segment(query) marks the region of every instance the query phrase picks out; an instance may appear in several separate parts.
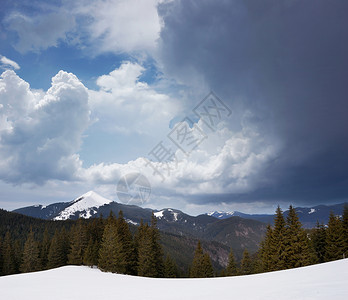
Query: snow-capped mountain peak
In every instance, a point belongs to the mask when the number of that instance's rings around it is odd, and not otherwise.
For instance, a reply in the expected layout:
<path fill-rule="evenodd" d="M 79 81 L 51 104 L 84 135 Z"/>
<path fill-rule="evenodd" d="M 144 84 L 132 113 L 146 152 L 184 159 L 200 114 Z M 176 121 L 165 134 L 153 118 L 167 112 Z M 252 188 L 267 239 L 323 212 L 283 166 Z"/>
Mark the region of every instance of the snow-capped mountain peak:
<path fill-rule="evenodd" d="M 228 218 L 234 215 L 235 213 L 235 211 L 223 212 L 225 211 L 214 211 L 206 214 L 208 215 L 219 219 L 223 219 Z"/>
<path fill-rule="evenodd" d="M 79 216 L 85 218 L 90 218 L 95 210 L 101 206 L 108 204 L 113 201 L 105 198 L 93 191 L 90 191 L 77 198 L 70 202 L 71 204 L 62 211 L 53 220 L 66 220 L 68 219 L 77 212 L 81 212 Z"/>

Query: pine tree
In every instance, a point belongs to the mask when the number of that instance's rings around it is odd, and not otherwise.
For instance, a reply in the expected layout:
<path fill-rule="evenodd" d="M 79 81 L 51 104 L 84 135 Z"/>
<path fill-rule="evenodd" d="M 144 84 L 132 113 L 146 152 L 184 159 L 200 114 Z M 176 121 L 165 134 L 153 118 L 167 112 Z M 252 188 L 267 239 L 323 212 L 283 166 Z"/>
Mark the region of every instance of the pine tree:
<path fill-rule="evenodd" d="M 0 237 L 0 276 L 4 274 L 2 274 L 3 262 L 3 240 L 1 236 Z"/>
<path fill-rule="evenodd" d="M 10 232 L 7 232 L 3 241 L 3 247 L 2 245 L 3 253 L 3 263 L 2 274 L 4 275 L 8 275 L 16 273 L 16 268 L 13 250 L 12 247 L 12 241 L 11 237 Z"/>
<path fill-rule="evenodd" d="M 271 270 L 280 270 L 285 269 L 285 242 L 284 244 L 285 236 L 285 222 L 281 208 L 278 206 L 276 211 L 276 215 L 274 223 L 274 228 L 272 232 L 272 236 L 270 244 L 270 251 L 272 258 L 272 263 Z"/>
<path fill-rule="evenodd" d="M 83 261 L 83 265 L 84 264 L 88 266 L 93 266 L 98 264 L 98 253 L 99 251 L 98 244 L 97 242 L 93 242 L 93 240 L 94 239 L 90 238 L 86 249 L 84 253 Z"/>
<path fill-rule="evenodd" d="M 245 275 L 252 274 L 253 272 L 253 268 L 252 261 L 250 257 L 249 253 L 246 248 L 243 253 L 243 255 L 240 268 L 240 274 Z"/>
<path fill-rule="evenodd" d="M 344 257 L 347 258 L 348 258 L 348 205 L 347 202 L 344 206 L 342 221 L 343 228 L 344 234 Z"/>
<path fill-rule="evenodd" d="M 228 263 L 225 274 L 227 275 L 225 276 L 234 276 L 238 274 L 237 266 L 235 260 L 232 248 L 229 255 Z"/>
<path fill-rule="evenodd" d="M 175 263 L 171 258 L 169 255 L 168 255 L 165 260 L 164 265 L 164 270 L 165 278 L 174 278 L 178 277 L 178 272 L 177 267 Z"/>
<path fill-rule="evenodd" d="M 325 259 L 326 261 L 330 261 L 339 259 L 343 258 L 344 251 L 345 245 L 343 225 L 343 223 L 340 219 L 340 218 L 336 216 L 331 212 L 330 214 L 327 231 L 326 232 L 326 248 Z"/>
<path fill-rule="evenodd" d="M 32 272 L 37 271 L 41 269 L 41 264 L 39 256 L 39 250 L 37 242 L 35 240 L 33 231 L 31 230 L 25 243 L 24 247 L 22 265 L 21 263 L 20 270 L 22 272 Z"/>
<path fill-rule="evenodd" d="M 284 240 L 284 246 L 285 244 L 284 253 L 282 256 L 284 260 L 284 268 L 292 268 L 304 266 L 309 265 L 311 261 L 311 253 L 307 236 L 305 232 L 302 228 L 302 224 L 301 224 L 294 208 L 290 204 L 286 225 Z"/>
<path fill-rule="evenodd" d="M 82 219 L 79 219 L 76 225 L 72 228 L 71 232 L 70 247 L 70 251 L 68 255 L 68 264 L 80 265 L 83 263 L 83 259 L 85 248 L 87 247 L 86 232 L 86 228 L 84 224 L 83 223 Z"/>
<path fill-rule="evenodd" d="M 136 268 L 137 264 L 136 257 L 136 253 L 134 248 L 134 244 L 132 235 L 129 229 L 129 225 L 127 223 L 124 219 L 122 211 L 119 211 L 119 215 L 117 221 L 117 228 L 116 235 L 117 239 L 116 243 L 117 251 L 117 268 L 119 273 L 135 275 L 136 273 Z"/>
<path fill-rule="evenodd" d="M 190 277 L 195 278 L 200 278 L 204 277 L 203 270 L 202 272 L 203 258 L 204 255 L 200 240 L 198 242 L 197 247 L 196 247 L 192 264 L 190 270 Z"/>
<path fill-rule="evenodd" d="M 272 252 L 273 231 L 271 226 L 269 225 L 268 224 L 266 234 L 264 240 L 261 242 L 259 254 L 260 264 L 260 272 L 268 272 L 273 270 L 274 268 L 273 263 L 274 255 Z"/>
<path fill-rule="evenodd" d="M 105 271 L 113 272 L 117 272 L 117 250 L 115 246 L 116 241 L 117 237 L 116 226 L 116 222 L 114 219 L 109 217 L 107 225 L 105 226 L 101 244 L 99 252 L 99 257 L 98 264 L 99 268 Z"/>
<path fill-rule="evenodd" d="M 311 236 L 311 240 L 312 246 L 316 255 L 317 261 L 315 262 L 321 263 L 325 262 L 325 258 L 326 240 L 326 230 L 323 224 L 319 224 L 317 221 L 316 228 L 312 230 Z"/>
<path fill-rule="evenodd" d="M 210 277 L 214 277 L 214 271 L 210 257 L 208 253 L 204 253 L 203 255 L 202 268 L 202 273 L 204 278 Z"/>
<path fill-rule="evenodd" d="M 157 228 L 156 218 L 152 214 L 151 226 L 145 225 L 142 222 L 138 229 L 137 242 L 136 240 L 138 251 L 138 276 L 155 277 L 164 277 L 164 272 L 163 251 L 161 246 L 159 242 L 160 238 L 159 232 Z"/>
<path fill-rule="evenodd" d="M 69 245 L 68 240 L 68 238 L 64 226 L 60 233 L 57 229 L 51 241 L 51 243 L 48 255 L 48 259 L 47 268 L 54 268 L 66 265 L 67 261 L 67 254 Z"/>
<path fill-rule="evenodd" d="M 40 250 L 40 255 L 41 265 L 43 269 L 46 269 L 47 267 L 48 259 L 48 255 L 51 242 L 51 238 L 48 232 L 47 226 L 44 232 L 42 241 L 39 248 Z"/>

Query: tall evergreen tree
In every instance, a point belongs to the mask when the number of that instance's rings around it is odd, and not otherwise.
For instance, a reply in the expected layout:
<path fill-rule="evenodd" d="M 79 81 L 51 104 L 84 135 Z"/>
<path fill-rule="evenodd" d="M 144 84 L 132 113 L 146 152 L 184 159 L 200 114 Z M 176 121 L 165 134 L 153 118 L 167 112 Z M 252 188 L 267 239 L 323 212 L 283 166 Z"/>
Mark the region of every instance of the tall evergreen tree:
<path fill-rule="evenodd" d="M 2 250 L 3 248 L 3 263 L 2 274 L 4 275 L 8 275 L 16 273 L 16 268 L 14 256 L 11 236 L 9 231 L 8 231 L 5 236 L 3 243 Z"/>
<path fill-rule="evenodd" d="M 99 251 L 98 242 L 96 241 L 94 242 L 92 238 L 90 238 L 86 249 L 84 253 L 83 262 L 85 265 L 89 266 L 93 266 L 98 264 L 98 257 Z"/>
<path fill-rule="evenodd" d="M 206 278 L 210 277 L 214 277 L 214 270 L 212 264 L 211 259 L 208 253 L 204 253 L 203 256 L 202 267 L 202 271 L 203 275 L 202 277 Z"/>
<path fill-rule="evenodd" d="M 286 225 L 284 240 L 285 245 L 283 258 L 284 260 L 284 268 L 292 268 L 304 266 L 309 265 L 311 261 L 311 253 L 309 245 L 309 241 L 305 232 L 302 228 L 302 224 L 300 222 L 295 210 L 292 205 L 290 205 Z"/>
<path fill-rule="evenodd" d="M 105 271 L 117 272 L 117 259 L 116 238 L 117 240 L 116 222 L 115 217 L 109 216 L 106 226 L 105 226 L 101 244 L 99 252 L 99 259 L 98 264 L 99 268 Z"/>
<path fill-rule="evenodd" d="M 272 228 L 268 223 L 266 234 L 264 240 L 261 242 L 259 254 L 260 266 L 259 265 L 260 272 L 268 272 L 274 270 L 273 261 L 274 263 L 274 255 L 272 251 L 273 250 L 272 246 L 273 238 L 273 232 Z"/>
<path fill-rule="evenodd" d="M 203 276 L 202 268 L 203 260 L 203 251 L 200 240 L 198 242 L 197 247 L 196 247 L 194 255 L 192 264 L 190 268 L 190 277 L 195 278 L 202 278 Z"/>
<path fill-rule="evenodd" d="M 68 255 L 68 264 L 81 265 L 83 262 L 84 252 L 87 246 L 87 238 L 86 227 L 83 223 L 82 219 L 79 219 L 74 227 L 72 228 L 70 238 L 70 251 Z"/>
<path fill-rule="evenodd" d="M 39 247 L 40 251 L 40 255 L 41 263 L 42 268 L 45 269 L 47 268 L 48 258 L 49 248 L 50 250 L 51 239 L 50 234 L 49 236 L 47 225 L 46 227 L 43 236 L 42 242 L 41 242 Z"/>
<path fill-rule="evenodd" d="M 232 249 L 231 248 L 229 256 L 228 263 L 225 274 L 227 276 L 234 276 L 238 274 L 238 271 L 237 266 L 235 260 L 234 254 Z"/>
<path fill-rule="evenodd" d="M 159 242 L 160 241 L 160 237 L 155 216 L 152 214 L 151 226 L 148 226 L 148 224 L 142 224 L 139 226 L 137 238 L 138 258 L 138 276 L 155 277 L 164 277 L 164 272 L 163 251 L 161 246 Z"/>
<path fill-rule="evenodd" d="M 243 253 L 243 255 L 240 268 L 240 274 L 244 275 L 248 275 L 253 273 L 253 266 L 251 258 L 247 249 L 245 249 Z"/>
<path fill-rule="evenodd" d="M 136 259 L 136 251 L 135 253 L 133 238 L 128 225 L 123 216 L 123 212 L 119 210 L 119 215 L 117 221 L 116 239 L 117 255 L 117 268 L 119 273 L 135 275 L 136 273 L 137 262 Z"/>
<path fill-rule="evenodd" d="M 347 258 L 348 258 L 348 206 L 347 202 L 344 206 L 343 214 L 342 218 L 342 222 L 344 234 L 344 257 Z"/>
<path fill-rule="evenodd" d="M 35 240 L 33 231 L 31 230 L 25 243 L 24 247 L 22 265 L 21 263 L 20 270 L 22 272 L 32 272 L 37 271 L 41 269 L 41 262 L 39 256 L 39 250 L 37 242 Z"/>
<path fill-rule="evenodd" d="M 274 228 L 272 232 L 272 236 L 270 246 L 270 251 L 272 258 L 272 263 L 271 270 L 278 270 L 285 269 L 286 265 L 285 264 L 285 242 L 284 244 L 285 238 L 285 222 L 281 208 L 278 206 L 276 211 L 276 215 L 274 223 Z"/>
<path fill-rule="evenodd" d="M 164 265 L 164 277 L 167 278 L 174 278 L 178 277 L 178 272 L 176 264 L 170 256 L 168 255 L 165 260 Z"/>
<path fill-rule="evenodd" d="M 312 230 L 311 236 L 311 240 L 312 246 L 315 252 L 317 260 L 318 263 L 322 263 L 325 262 L 326 236 L 326 230 L 323 224 L 319 224 L 317 221 L 316 228 Z"/>
<path fill-rule="evenodd" d="M 208 254 L 209 253 L 204 253 L 200 241 L 198 241 L 197 247 L 196 247 L 192 264 L 190 268 L 190 277 L 194 278 L 198 278 L 213 277 L 214 275 L 214 271 L 212 265 L 211 260 Z"/>
<path fill-rule="evenodd" d="M 335 216 L 331 211 L 329 219 L 328 226 L 328 227 L 326 231 L 326 238 L 325 259 L 326 261 L 330 261 L 339 259 L 343 258 L 344 251 L 345 247 L 344 232 L 343 227 L 343 223 L 338 216 Z"/>
<path fill-rule="evenodd" d="M 57 230 L 52 238 L 50 247 L 48 255 L 48 259 L 47 268 L 54 268 L 66 265 L 67 261 L 67 254 L 69 245 L 68 240 L 68 238 L 64 226 L 63 228 L 60 232 Z"/>

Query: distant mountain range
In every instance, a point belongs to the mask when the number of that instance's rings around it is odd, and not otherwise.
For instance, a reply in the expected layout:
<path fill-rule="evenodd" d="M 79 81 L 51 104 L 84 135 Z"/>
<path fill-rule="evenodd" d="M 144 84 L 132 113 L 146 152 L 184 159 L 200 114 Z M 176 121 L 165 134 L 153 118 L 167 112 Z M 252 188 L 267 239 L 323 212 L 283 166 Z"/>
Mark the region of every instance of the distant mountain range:
<path fill-rule="evenodd" d="M 344 205 L 348 203 L 339 203 L 341 204 L 329 205 L 321 205 L 310 207 L 296 207 L 295 209 L 304 228 L 312 228 L 316 226 L 317 221 L 322 224 L 327 224 L 331 210 L 335 215 L 342 215 L 344 207 Z M 226 212 L 220 211 L 215 211 L 206 214 L 213 217 L 220 219 L 227 219 L 231 217 L 236 216 L 246 219 L 250 219 L 259 221 L 268 224 L 273 224 L 275 214 L 247 214 L 237 211 Z M 288 214 L 288 210 L 284 211 L 284 215 L 286 218 Z"/>
<path fill-rule="evenodd" d="M 138 225 L 142 219 L 145 222 L 150 222 L 152 213 L 156 216 L 158 227 L 161 231 L 181 236 L 186 236 L 209 241 L 216 241 L 234 249 L 237 253 L 242 251 L 244 248 L 248 248 L 251 252 L 256 251 L 259 243 L 262 239 L 266 228 L 265 224 L 256 220 L 246 219 L 235 217 L 220 220 L 214 217 L 205 214 L 197 216 L 191 216 L 179 210 L 168 208 L 160 210 L 154 210 L 133 205 L 128 205 L 115 202 L 105 198 L 94 192 L 91 191 L 69 202 L 55 203 L 47 206 L 37 205 L 22 208 L 14 210 L 14 212 L 33 217 L 49 220 L 62 220 L 97 217 L 101 215 L 107 217 L 111 210 L 116 216 L 121 209 L 123 211 L 124 217 L 129 224 Z"/>
<path fill-rule="evenodd" d="M 92 191 L 90 191 L 72 201 L 56 203 L 46 206 L 38 205 L 26 207 L 14 210 L 14 212 L 33 217 L 49 220 L 75 220 L 81 217 L 85 219 L 102 216 L 107 217 L 111 210 L 116 216 L 121 209 L 128 224 L 138 225 L 142 219 L 145 222 L 150 222 L 152 213 L 156 216 L 158 227 L 161 231 L 178 236 L 217 242 L 233 249 L 239 258 L 244 248 L 246 248 L 253 252 L 257 250 L 258 246 L 264 235 L 267 223 L 272 224 L 275 215 L 267 214 L 247 214 L 239 212 L 219 212 L 217 211 L 197 216 L 191 216 L 179 210 L 168 208 L 160 210 L 154 210 L 133 205 L 128 205 L 115 202 L 105 198 Z M 338 215 L 342 214 L 344 203 L 330 206 L 323 205 L 315 206 L 311 208 L 304 208 L 298 207 L 296 210 L 303 225 L 307 228 L 311 228 L 315 226 L 317 221 L 326 224 L 331 210 Z M 220 246 L 215 249 L 221 249 Z M 286 217 L 287 211 L 284 212 Z"/>

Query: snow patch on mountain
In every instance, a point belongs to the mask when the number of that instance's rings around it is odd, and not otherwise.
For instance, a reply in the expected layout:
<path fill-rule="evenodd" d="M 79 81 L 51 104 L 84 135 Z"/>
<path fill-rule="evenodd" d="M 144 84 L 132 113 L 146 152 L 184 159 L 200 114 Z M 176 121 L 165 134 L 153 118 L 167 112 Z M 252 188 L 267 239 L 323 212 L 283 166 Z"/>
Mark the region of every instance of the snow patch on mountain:
<path fill-rule="evenodd" d="M 163 216 L 163 212 L 165 211 L 161 210 L 163 211 L 156 212 L 155 211 L 154 216 L 159 219 L 161 219 Z"/>
<path fill-rule="evenodd" d="M 308 213 L 309 214 L 315 213 L 316 211 L 317 210 L 313 208 L 312 207 Z"/>
<path fill-rule="evenodd" d="M 69 206 L 59 213 L 60 214 L 53 219 L 56 220 L 67 220 L 72 216 L 76 214 L 74 213 L 81 212 L 78 216 L 87 219 L 89 218 L 98 211 L 96 209 L 103 205 L 111 203 L 112 201 L 101 196 L 93 191 L 90 191 L 70 202 L 71 203 Z"/>
<path fill-rule="evenodd" d="M 208 216 L 211 216 L 216 218 L 221 219 L 227 218 L 233 216 L 235 213 L 235 211 L 223 212 L 225 211 L 215 211 L 207 213 Z"/>

